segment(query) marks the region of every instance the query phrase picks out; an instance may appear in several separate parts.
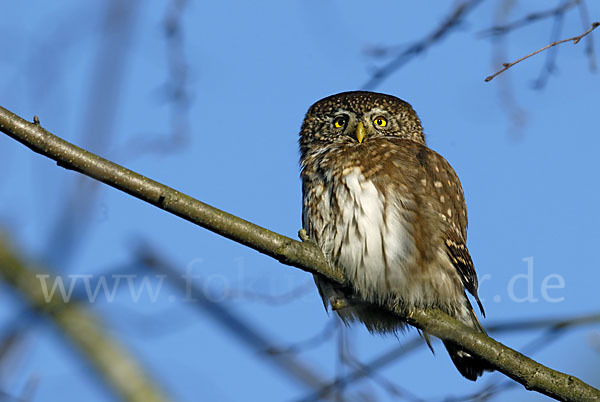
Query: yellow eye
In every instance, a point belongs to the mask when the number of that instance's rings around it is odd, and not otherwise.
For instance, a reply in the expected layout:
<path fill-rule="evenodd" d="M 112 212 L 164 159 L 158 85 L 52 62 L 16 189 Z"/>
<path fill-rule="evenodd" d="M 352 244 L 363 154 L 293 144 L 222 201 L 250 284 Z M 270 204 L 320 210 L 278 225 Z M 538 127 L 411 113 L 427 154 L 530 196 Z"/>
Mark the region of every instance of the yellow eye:
<path fill-rule="evenodd" d="M 380 116 L 377 116 L 373 121 L 373 123 L 377 126 L 382 127 L 386 127 L 387 125 L 387 121 L 384 117 Z"/>
<path fill-rule="evenodd" d="M 334 126 L 337 128 L 343 128 L 346 124 L 347 120 L 346 117 L 340 116 L 341 117 L 337 117 L 334 121 Z"/>

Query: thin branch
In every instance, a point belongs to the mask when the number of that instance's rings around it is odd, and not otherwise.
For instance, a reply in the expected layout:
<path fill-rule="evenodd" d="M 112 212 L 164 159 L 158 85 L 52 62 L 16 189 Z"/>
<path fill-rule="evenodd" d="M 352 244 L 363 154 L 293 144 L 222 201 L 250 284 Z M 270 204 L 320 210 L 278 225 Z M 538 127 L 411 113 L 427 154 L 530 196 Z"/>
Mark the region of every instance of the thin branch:
<path fill-rule="evenodd" d="M 575 326 L 597 323 L 600 318 L 600 314 L 592 314 L 594 315 L 582 316 L 575 319 L 553 320 L 533 320 L 538 324 L 542 324 L 546 321 L 550 324 L 548 327 L 543 326 L 544 330 L 538 335 L 519 348 L 529 354 L 535 353 L 549 346 L 567 334 L 568 329 Z M 489 400 L 492 396 L 496 397 L 501 393 L 513 389 L 516 383 L 502 378 L 503 379 L 496 379 L 483 386 L 481 390 L 464 395 L 460 397 L 450 398 L 446 397 L 442 398 L 444 402 L 456 402 Z M 511 326 L 502 329 L 511 332 Z M 523 329 L 530 329 L 535 327 L 520 327 Z M 528 324 L 523 321 L 522 324 Z"/>
<path fill-rule="evenodd" d="M 346 337 L 345 347 L 341 350 L 341 359 L 348 367 L 356 370 L 365 372 L 367 377 L 372 381 L 378 385 L 392 396 L 398 398 L 402 398 L 402 400 L 416 402 L 424 402 L 424 400 L 407 389 L 391 381 L 377 371 L 367 370 L 370 369 L 355 356 L 353 355 L 349 346 L 349 341 Z M 323 399 L 320 395 L 315 401 L 319 401 Z"/>
<path fill-rule="evenodd" d="M 282 349 L 277 350 L 277 351 L 273 353 L 300 353 L 305 351 L 319 346 L 332 339 L 332 335 L 337 329 L 338 322 L 336 317 L 329 319 L 329 320 L 321 331 L 307 339 L 297 342 Z"/>
<path fill-rule="evenodd" d="M 0 130 L 35 151 L 56 161 L 60 166 L 80 172 L 205 228 L 270 256 L 288 265 L 325 276 L 329 279 L 344 284 L 344 277 L 340 272 L 331 268 L 321 250 L 314 244 L 307 242 L 302 243 L 271 231 L 205 204 L 175 190 L 89 152 L 58 138 L 37 124 L 30 123 L 0 106 Z M 600 398 L 600 391 L 574 377 L 548 368 L 485 335 L 470 328 L 437 309 L 414 310 L 410 316 L 405 317 L 400 306 L 391 304 L 380 306 L 392 312 L 410 324 L 432 335 L 454 343 L 485 360 L 496 369 L 528 388 L 560 400 L 571 401 L 591 400 Z"/>
<path fill-rule="evenodd" d="M 486 330 L 493 333 L 500 332 L 528 331 L 542 329 L 551 330 L 564 329 L 576 326 L 580 326 L 600 323 L 600 312 L 588 314 L 573 317 L 557 318 L 527 319 L 519 320 L 514 320 L 503 322 L 494 323 L 486 326 Z"/>
<path fill-rule="evenodd" d="M 354 371 L 344 376 L 336 378 L 324 387 L 302 399 L 302 401 L 306 401 L 317 400 L 331 394 L 336 388 L 343 388 L 392 363 L 423 346 L 425 342 L 422 337 L 414 337 L 414 338 L 384 352 L 364 365 L 363 369 Z M 486 331 L 489 333 L 517 332 L 522 331 L 530 331 L 542 329 L 548 331 L 565 330 L 572 327 L 581 326 L 600 323 L 600 312 L 573 317 L 559 318 L 548 318 L 515 320 L 493 323 L 486 325 Z"/>
<path fill-rule="evenodd" d="M 243 343 L 266 358 L 268 362 L 273 364 L 283 373 L 287 374 L 296 381 L 310 388 L 318 388 L 324 386 L 323 375 L 292 354 L 285 354 L 279 353 L 279 349 L 268 335 L 233 310 L 228 308 L 222 303 L 216 302 L 207 297 L 197 280 L 192 282 L 189 278 L 179 272 L 161 256 L 149 247 L 143 246 L 136 251 L 137 258 L 148 268 L 165 275 L 170 284 L 178 289 L 196 307 L 200 309 L 208 316 Z"/>
<path fill-rule="evenodd" d="M 513 22 L 502 25 L 495 25 L 479 34 L 483 36 L 495 36 L 504 35 L 512 31 L 538 21 L 552 17 L 556 18 L 560 15 L 564 15 L 568 10 L 577 4 L 579 4 L 581 0 L 571 0 L 563 3 L 554 8 L 542 11 L 531 13 Z"/>
<path fill-rule="evenodd" d="M 596 69 L 596 64 L 594 48 L 593 36 L 590 36 L 586 42 L 586 47 L 585 52 L 588 57 L 589 68 L 593 73 Z M 590 25 L 590 20 L 589 15 L 586 4 L 583 0 L 581 0 L 578 5 L 579 5 L 580 14 L 582 23 L 584 28 Z"/>
<path fill-rule="evenodd" d="M 101 152 L 108 149 L 115 129 L 121 99 L 119 95 L 123 90 L 128 64 L 134 54 L 131 50 L 135 33 L 136 20 L 142 15 L 139 11 L 143 2 L 132 1 L 111 0 L 97 3 L 107 6 L 102 12 L 101 27 L 97 50 L 88 73 L 86 93 L 86 103 L 79 124 L 83 132 L 82 141 L 88 148 Z M 45 242 L 44 258 L 52 266 L 60 266 L 66 268 L 85 235 L 91 226 L 94 207 L 99 194 L 98 183 L 79 176 L 65 192 L 65 202 L 61 204 L 61 211 L 53 216 L 55 219 Z M 73 35 L 72 31 L 67 35 Z"/>
<path fill-rule="evenodd" d="M 241 288 L 232 288 L 228 293 L 226 299 L 235 301 L 254 302 L 265 303 L 272 306 L 288 304 L 295 301 L 302 296 L 311 292 L 315 289 L 314 281 L 311 279 L 292 289 L 276 295 L 258 292 L 256 292 Z"/>
<path fill-rule="evenodd" d="M 533 89 L 542 89 L 546 84 L 551 74 L 555 73 L 556 67 L 556 61 L 559 47 L 552 47 L 546 54 L 546 60 L 538 77 L 533 84 Z M 552 29 L 550 42 L 554 42 L 558 41 L 562 33 L 564 17 L 565 13 L 557 13 L 554 18 Z"/>
<path fill-rule="evenodd" d="M 434 44 L 440 41 L 463 22 L 464 18 L 478 5 L 483 1 L 480 0 L 464 1 L 454 8 L 448 17 L 432 32 L 420 40 L 415 42 L 409 47 L 383 66 L 377 69 L 371 74 L 371 78 L 363 85 L 363 89 L 372 89 L 379 85 L 382 81 L 409 61 L 415 56 L 423 52 Z"/>
<path fill-rule="evenodd" d="M 489 82 L 497 76 L 515 65 L 545 50 L 552 47 L 563 43 L 572 41 L 574 45 L 578 43 L 581 39 L 589 34 L 599 26 L 600 26 L 600 22 L 594 22 L 589 29 L 582 34 L 574 37 L 554 42 L 547 45 L 542 48 L 535 51 L 513 62 L 509 63 L 504 63 L 502 69 L 495 73 L 485 78 L 485 82 Z"/>
<path fill-rule="evenodd" d="M 515 95 L 515 88 L 510 76 L 506 76 L 496 87 L 501 108 L 508 118 L 508 123 L 506 130 L 508 137 L 513 141 L 517 141 L 522 139 L 524 135 L 524 129 L 527 125 L 528 119 L 527 111 L 522 106 L 519 100 Z M 507 59 L 507 35 L 498 35 L 491 38 L 495 45 L 492 48 L 492 65 L 501 64 Z M 515 0 L 504 0 L 497 3 L 493 18 L 497 25 L 501 25 L 506 19 L 516 5 Z"/>
<path fill-rule="evenodd" d="M 190 142 L 191 124 L 190 116 L 192 103 L 192 94 L 190 90 L 189 64 L 184 51 L 185 47 L 183 19 L 186 14 L 186 9 L 189 0 L 170 0 L 162 23 L 164 32 L 166 53 L 164 59 L 167 65 L 167 81 L 161 85 L 160 92 L 161 102 L 167 101 L 170 124 L 170 132 L 162 134 L 150 133 L 143 133 L 129 140 L 123 148 L 128 153 L 122 156 L 129 161 L 133 158 L 152 153 L 165 154 L 181 150 Z"/>

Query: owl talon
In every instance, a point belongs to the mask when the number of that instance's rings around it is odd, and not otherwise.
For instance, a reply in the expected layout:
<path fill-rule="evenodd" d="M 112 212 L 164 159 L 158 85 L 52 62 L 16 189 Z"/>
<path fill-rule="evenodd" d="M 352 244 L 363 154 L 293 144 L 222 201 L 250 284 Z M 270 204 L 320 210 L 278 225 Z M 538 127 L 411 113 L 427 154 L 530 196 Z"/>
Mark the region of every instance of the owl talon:
<path fill-rule="evenodd" d="M 310 241 L 310 239 L 305 229 L 303 228 L 298 231 L 298 237 L 304 242 Z"/>
<path fill-rule="evenodd" d="M 334 311 L 339 310 L 343 308 L 348 307 L 348 305 L 345 299 L 340 299 L 332 297 L 329 301 L 332 309 Z"/>

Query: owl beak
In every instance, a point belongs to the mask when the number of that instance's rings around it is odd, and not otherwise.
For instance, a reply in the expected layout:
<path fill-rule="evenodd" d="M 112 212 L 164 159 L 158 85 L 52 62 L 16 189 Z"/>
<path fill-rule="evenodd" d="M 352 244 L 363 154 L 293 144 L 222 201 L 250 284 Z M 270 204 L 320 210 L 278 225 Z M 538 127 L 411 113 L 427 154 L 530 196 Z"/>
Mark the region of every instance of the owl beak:
<path fill-rule="evenodd" d="M 356 128 L 356 138 L 360 144 L 363 140 L 366 134 L 366 132 L 364 126 L 362 122 L 359 122 Z"/>

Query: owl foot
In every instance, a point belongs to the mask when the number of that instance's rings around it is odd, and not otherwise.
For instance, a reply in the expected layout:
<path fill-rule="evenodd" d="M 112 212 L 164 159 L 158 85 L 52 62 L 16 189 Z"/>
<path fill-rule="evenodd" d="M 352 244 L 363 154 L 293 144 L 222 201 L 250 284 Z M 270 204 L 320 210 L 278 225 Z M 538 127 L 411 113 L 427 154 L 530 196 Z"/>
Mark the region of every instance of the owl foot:
<path fill-rule="evenodd" d="M 304 242 L 310 241 L 310 239 L 305 229 L 303 228 L 298 231 L 298 237 Z"/>
<path fill-rule="evenodd" d="M 330 297 L 329 302 L 333 311 L 339 310 L 348 307 L 348 305 L 347 300 L 342 298 Z"/>

